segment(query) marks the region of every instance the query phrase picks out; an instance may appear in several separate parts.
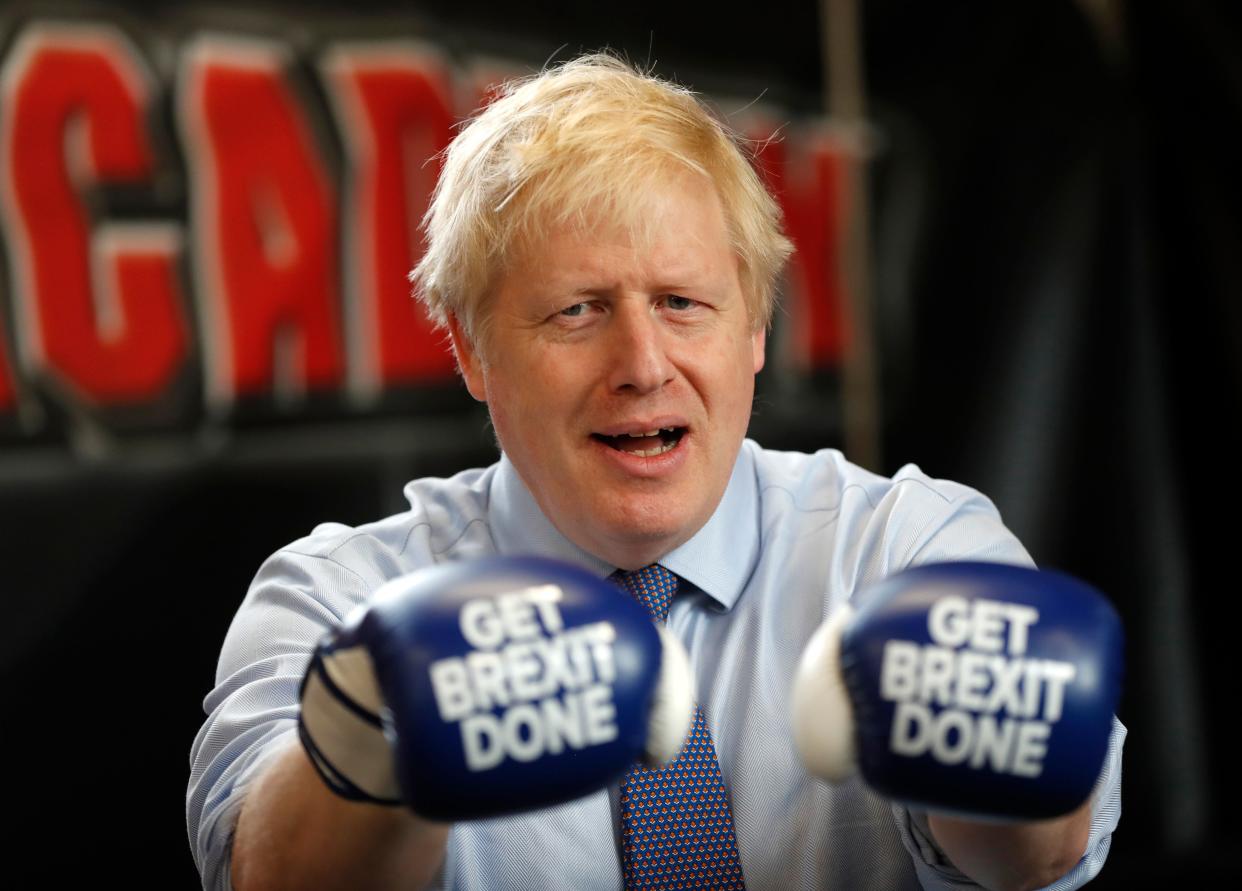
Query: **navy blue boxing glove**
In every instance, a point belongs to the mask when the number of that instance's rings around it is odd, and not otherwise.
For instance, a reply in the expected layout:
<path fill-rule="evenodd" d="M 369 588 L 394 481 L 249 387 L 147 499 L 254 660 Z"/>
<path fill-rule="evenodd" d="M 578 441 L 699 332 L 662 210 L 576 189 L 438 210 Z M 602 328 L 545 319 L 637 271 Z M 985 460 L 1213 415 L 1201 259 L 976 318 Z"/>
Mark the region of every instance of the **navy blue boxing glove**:
<path fill-rule="evenodd" d="M 794 741 L 810 773 L 837 783 L 859 768 L 865 781 L 884 796 L 924 808 L 977 817 L 1040 819 L 1066 814 L 1088 798 L 1102 769 L 1120 689 L 1122 669 L 1122 629 L 1116 613 L 1103 596 L 1085 584 L 1061 574 L 1005 565 L 963 562 L 920 566 L 895 574 L 865 594 L 857 613 L 846 610 L 830 619 L 813 635 L 799 666 L 792 693 Z"/>
<path fill-rule="evenodd" d="M 653 622 L 648 611 L 616 586 L 577 567 L 546 559 L 498 557 L 428 568 L 390 581 L 317 646 L 301 687 L 300 739 L 318 772 L 334 791 L 350 799 L 406 806 L 427 819 L 450 821 L 487 817 L 559 803 L 599 789 L 626 772 L 637 759 L 657 767 L 675 758 L 695 713 L 688 663 L 680 643 Z"/>

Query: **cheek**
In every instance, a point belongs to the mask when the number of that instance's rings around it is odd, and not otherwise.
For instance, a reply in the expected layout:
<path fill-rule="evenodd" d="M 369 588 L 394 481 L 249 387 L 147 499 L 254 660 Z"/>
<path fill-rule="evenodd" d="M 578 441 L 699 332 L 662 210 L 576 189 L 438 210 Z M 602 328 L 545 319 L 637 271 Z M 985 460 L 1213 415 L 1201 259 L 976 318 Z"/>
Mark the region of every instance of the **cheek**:
<path fill-rule="evenodd" d="M 756 353 L 753 339 L 748 338 L 735 342 L 728 351 L 723 350 L 719 351 L 728 365 L 719 370 L 720 379 L 729 381 L 728 390 L 732 401 L 749 403 L 753 392 L 755 375 L 762 366 L 762 348 Z"/>
<path fill-rule="evenodd" d="M 750 348 L 748 344 L 744 351 L 740 351 L 729 365 L 718 369 L 717 407 L 722 414 L 719 425 L 722 434 L 730 439 L 745 434 L 752 413 L 755 375 L 752 369 Z"/>
<path fill-rule="evenodd" d="M 571 413 L 566 408 L 565 387 L 557 383 L 564 378 L 547 364 L 535 362 L 520 368 L 492 369 L 487 381 L 490 413 L 498 434 L 508 450 L 524 447 L 529 448 L 531 439 L 540 438 L 549 444 L 551 440 L 547 435 Z"/>

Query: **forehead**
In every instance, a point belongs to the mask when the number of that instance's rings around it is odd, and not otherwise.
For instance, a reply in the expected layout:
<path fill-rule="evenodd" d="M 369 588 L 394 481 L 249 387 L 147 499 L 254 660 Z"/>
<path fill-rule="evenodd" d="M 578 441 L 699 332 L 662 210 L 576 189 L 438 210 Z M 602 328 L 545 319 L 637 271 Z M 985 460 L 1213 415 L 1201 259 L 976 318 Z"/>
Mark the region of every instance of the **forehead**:
<path fill-rule="evenodd" d="M 690 280 L 725 279 L 736 282 L 738 265 L 720 201 L 713 186 L 701 177 L 687 175 L 657 182 L 633 195 L 613 195 L 574 207 L 548 208 L 541 216 L 544 222 L 530 226 L 511 252 L 510 271 L 526 275 L 534 275 L 545 281 L 620 274 Z"/>

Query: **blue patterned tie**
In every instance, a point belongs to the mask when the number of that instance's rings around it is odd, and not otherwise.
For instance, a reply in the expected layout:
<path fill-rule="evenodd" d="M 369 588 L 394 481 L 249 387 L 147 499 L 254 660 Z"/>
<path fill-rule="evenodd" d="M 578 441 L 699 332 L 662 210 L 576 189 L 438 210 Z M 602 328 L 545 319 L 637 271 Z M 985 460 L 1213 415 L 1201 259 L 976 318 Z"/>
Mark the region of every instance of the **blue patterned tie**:
<path fill-rule="evenodd" d="M 740 862 L 727 797 L 714 747 L 701 707 L 696 706 L 695 721 L 679 758 L 659 771 L 635 766 L 627 776 L 621 788 L 622 857 L 625 889 L 744 889 Z M 667 619 L 670 602 L 677 589 L 678 576 L 655 564 L 631 572 L 614 574 L 613 579 L 647 607 L 661 624 Z"/>

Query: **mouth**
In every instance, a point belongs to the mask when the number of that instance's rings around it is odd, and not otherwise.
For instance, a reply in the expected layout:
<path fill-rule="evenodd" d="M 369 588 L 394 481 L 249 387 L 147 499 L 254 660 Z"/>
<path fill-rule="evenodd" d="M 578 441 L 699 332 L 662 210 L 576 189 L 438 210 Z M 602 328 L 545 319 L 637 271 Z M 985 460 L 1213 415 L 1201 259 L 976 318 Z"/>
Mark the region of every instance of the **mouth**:
<path fill-rule="evenodd" d="M 649 430 L 629 432 L 612 435 L 597 433 L 592 433 L 591 438 L 616 450 L 639 457 L 656 457 L 675 449 L 688 429 L 683 426 L 657 428 Z"/>

